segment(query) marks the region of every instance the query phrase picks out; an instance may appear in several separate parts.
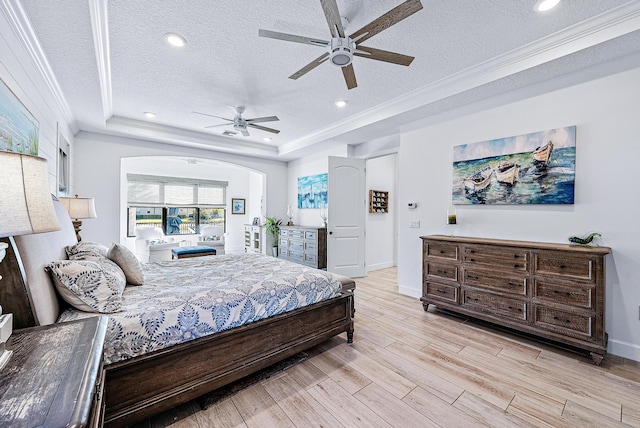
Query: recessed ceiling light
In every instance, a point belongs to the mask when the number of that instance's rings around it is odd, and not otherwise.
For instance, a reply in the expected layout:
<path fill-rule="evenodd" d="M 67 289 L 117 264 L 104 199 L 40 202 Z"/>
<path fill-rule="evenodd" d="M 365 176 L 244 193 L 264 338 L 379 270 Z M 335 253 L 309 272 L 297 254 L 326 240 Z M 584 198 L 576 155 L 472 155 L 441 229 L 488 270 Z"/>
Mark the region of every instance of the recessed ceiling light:
<path fill-rule="evenodd" d="M 268 137 L 264 137 L 264 141 L 267 142 L 273 141 L 272 140 L 272 138 Z"/>
<path fill-rule="evenodd" d="M 171 45 L 175 47 L 182 47 L 186 45 L 186 41 L 185 38 L 178 34 L 174 33 L 168 33 L 164 35 L 165 40 Z"/>
<path fill-rule="evenodd" d="M 342 108 L 346 106 L 348 102 L 345 100 L 337 100 L 336 102 L 335 100 L 335 105 L 340 108 Z"/>
<path fill-rule="evenodd" d="M 144 112 L 144 115 L 149 118 L 153 118 L 156 117 L 156 114 L 152 112 Z"/>
<path fill-rule="evenodd" d="M 560 0 L 539 0 L 535 3 L 534 8 L 534 10 L 540 12 L 548 11 L 549 10 L 553 8 L 559 4 Z"/>

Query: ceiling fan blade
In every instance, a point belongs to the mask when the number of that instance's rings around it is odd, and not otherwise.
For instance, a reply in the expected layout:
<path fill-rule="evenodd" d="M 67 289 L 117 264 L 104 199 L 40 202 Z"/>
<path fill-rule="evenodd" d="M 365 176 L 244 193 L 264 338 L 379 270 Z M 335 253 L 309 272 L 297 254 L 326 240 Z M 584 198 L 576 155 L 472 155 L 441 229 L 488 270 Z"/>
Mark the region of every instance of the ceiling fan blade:
<path fill-rule="evenodd" d="M 279 121 L 279 118 L 276 116 L 270 116 L 268 117 L 262 117 L 249 119 L 245 119 L 246 122 L 251 123 L 268 122 L 275 121 Z"/>
<path fill-rule="evenodd" d="M 423 7 L 420 0 L 408 0 L 392 9 L 378 18 L 363 27 L 349 36 L 354 42 L 359 43 L 364 41 L 370 38 L 422 9 Z"/>
<path fill-rule="evenodd" d="M 250 127 L 264 131 L 273 133 L 277 134 L 281 132 L 280 131 L 275 129 L 270 128 L 259 125 L 253 124 L 249 124 L 246 126 Z"/>
<path fill-rule="evenodd" d="M 250 135 L 247 129 L 242 129 L 240 130 L 242 134 L 242 135 L 246 137 Z"/>
<path fill-rule="evenodd" d="M 295 80 L 312 70 L 322 63 L 326 61 L 329 57 L 329 53 L 325 51 L 325 53 L 302 68 L 290 76 L 288 78 Z"/>
<path fill-rule="evenodd" d="M 355 73 L 353 68 L 353 64 L 349 64 L 348 66 L 342 67 L 341 67 L 345 81 L 349 90 L 354 88 L 357 87 L 357 83 Z"/>
<path fill-rule="evenodd" d="M 373 48 L 365 47 L 361 45 L 357 45 L 357 49 L 354 53 L 355 56 L 377 60 L 391 63 L 400 65 L 409 66 L 414 59 L 414 57 L 401 54 L 397 53 Z M 365 51 L 361 52 L 358 51 Z"/>
<path fill-rule="evenodd" d="M 224 126 L 228 126 L 231 124 L 225 123 L 224 124 L 220 124 L 205 126 L 205 128 L 210 128 Z"/>
<path fill-rule="evenodd" d="M 281 40 L 294 42 L 313 45 L 315 46 L 326 47 L 329 43 L 329 41 L 307 37 L 278 32 L 267 30 L 259 29 L 259 36 Z"/>
<path fill-rule="evenodd" d="M 232 122 L 233 122 L 233 119 L 230 119 L 222 117 L 209 114 L 193 111 L 191 112 L 193 113 L 207 116 L 221 119 L 226 120 Z"/>
<path fill-rule="evenodd" d="M 345 36 L 341 18 L 340 13 L 337 6 L 336 0 L 320 0 L 327 22 L 329 26 L 332 37 L 337 38 L 337 37 L 344 38 Z"/>

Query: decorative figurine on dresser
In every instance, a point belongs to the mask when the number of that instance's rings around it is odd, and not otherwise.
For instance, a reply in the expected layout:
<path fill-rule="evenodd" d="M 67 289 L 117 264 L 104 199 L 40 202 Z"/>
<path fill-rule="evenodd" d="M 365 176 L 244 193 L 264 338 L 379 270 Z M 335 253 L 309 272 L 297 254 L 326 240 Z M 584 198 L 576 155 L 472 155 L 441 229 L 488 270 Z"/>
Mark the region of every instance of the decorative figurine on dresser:
<path fill-rule="evenodd" d="M 319 269 L 326 268 L 326 251 L 327 235 L 326 228 L 306 226 L 280 226 L 279 245 L 279 257 L 287 260 Z"/>
<path fill-rule="evenodd" d="M 444 309 L 481 319 L 590 352 L 593 361 L 599 365 L 607 351 L 607 335 L 605 331 L 605 256 L 611 252 L 611 248 L 532 242 L 433 235 L 421 237 L 423 241 L 423 283 L 421 300 L 426 311 L 430 303 Z"/>

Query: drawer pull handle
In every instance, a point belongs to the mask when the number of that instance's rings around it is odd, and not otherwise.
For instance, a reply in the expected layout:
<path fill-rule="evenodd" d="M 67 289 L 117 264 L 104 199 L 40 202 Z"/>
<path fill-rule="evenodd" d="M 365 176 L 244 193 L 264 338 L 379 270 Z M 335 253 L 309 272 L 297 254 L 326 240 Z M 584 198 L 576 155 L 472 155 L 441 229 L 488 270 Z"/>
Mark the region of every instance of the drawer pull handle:
<path fill-rule="evenodd" d="M 509 282 L 508 285 L 516 287 L 520 285 L 520 284 Z"/>
<path fill-rule="evenodd" d="M 519 268 L 520 266 L 520 264 L 514 264 L 513 267 L 515 268 Z"/>
<path fill-rule="evenodd" d="M 513 257 L 517 259 L 518 257 L 519 259 L 519 255 L 518 254 L 514 254 Z"/>
<path fill-rule="evenodd" d="M 562 263 L 559 267 L 561 268 L 559 269 L 564 269 L 566 266 L 563 264 Z"/>
<path fill-rule="evenodd" d="M 474 258 L 470 258 L 470 261 L 473 262 L 476 260 Z"/>
<path fill-rule="evenodd" d="M 442 250 L 440 250 L 440 254 L 444 254 L 444 251 Z"/>
<path fill-rule="evenodd" d="M 443 293 L 446 293 L 446 291 L 442 289 L 436 289 L 437 292 L 445 294 Z"/>
<path fill-rule="evenodd" d="M 469 253 L 473 254 L 476 252 L 473 250 L 469 250 Z"/>

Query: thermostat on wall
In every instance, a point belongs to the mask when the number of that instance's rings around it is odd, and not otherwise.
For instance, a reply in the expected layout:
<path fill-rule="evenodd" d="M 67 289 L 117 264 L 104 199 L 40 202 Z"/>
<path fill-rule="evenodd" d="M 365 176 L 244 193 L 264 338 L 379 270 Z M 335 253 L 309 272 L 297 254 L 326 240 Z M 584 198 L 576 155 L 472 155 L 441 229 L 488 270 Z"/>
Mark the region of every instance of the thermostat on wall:
<path fill-rule="evenodd" d="M 413 209 L 417 208 L 417 202 L 410 202 L 408 203 L 408 207 L 409 209 Z"/>

